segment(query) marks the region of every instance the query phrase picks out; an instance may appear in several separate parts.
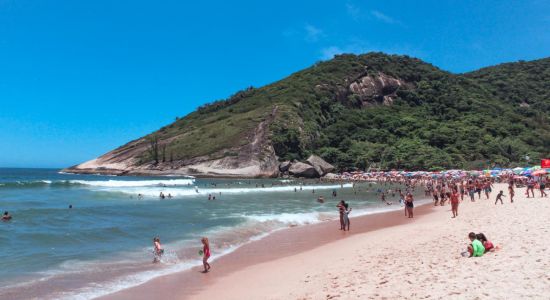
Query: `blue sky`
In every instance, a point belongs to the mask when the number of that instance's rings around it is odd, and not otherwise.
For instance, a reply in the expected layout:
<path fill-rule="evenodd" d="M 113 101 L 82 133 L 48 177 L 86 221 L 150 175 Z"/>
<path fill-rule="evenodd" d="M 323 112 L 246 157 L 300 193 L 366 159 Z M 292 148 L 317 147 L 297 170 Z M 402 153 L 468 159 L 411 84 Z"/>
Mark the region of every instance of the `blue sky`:
<path fill-rule="evenodd" d="M 0 167 L 60 167 L 72 165 L 98 156 L 118 146 L 155 130 L 190 112 L 203 103 L 224 98 L 247 86 L 262 86 L 339 53 L 357 53 L 379 51 L 415 56 L 451 72 L 464 72 L 503 62 L 542 58 L 550 55 L 550 1 L 319 1 L 206 1 L 202 3 L 186 3 L 182 1 L 102 1 L 53 1 L 0 0 Z"/>

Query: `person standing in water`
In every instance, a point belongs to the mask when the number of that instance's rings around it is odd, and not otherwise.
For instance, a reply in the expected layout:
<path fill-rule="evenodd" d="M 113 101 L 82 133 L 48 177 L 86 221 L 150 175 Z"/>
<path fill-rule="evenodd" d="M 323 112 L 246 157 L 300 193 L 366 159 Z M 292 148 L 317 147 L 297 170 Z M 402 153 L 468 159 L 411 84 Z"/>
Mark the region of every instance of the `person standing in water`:
<path fill-rule="evenodd" d="M 157 263 L 160 262 L 161 259 L 163 254 L 164 254 L 164 250 L 160 242 L 160 238 L 159 237 L 155 237 L 153 240 L 154 248 L 154 258 L 153 263 Z"/>
<path fill-rule="evenodd" d="M 204 269 L 203 273 L 207 273 L 210 269 L 211 267 L 209 263 L 208 264 L 208 260 L 210 256 L 210 249 L 209 242 L 208 238 L 204 237 L 201 240 L 201 241 L 203 245 L 203 265 Z"/>

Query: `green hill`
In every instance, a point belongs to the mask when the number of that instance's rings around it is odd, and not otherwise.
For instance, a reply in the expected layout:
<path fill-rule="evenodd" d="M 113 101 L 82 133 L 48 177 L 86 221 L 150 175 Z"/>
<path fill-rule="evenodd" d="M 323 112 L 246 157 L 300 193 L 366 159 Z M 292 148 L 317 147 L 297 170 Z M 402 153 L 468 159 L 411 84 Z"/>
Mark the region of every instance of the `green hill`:
<path fill-rule="evenodd" d="M 369 53 L 362 55 L 340 55 L 329 61 L 317 63 L 282 80 L 260 88 L 250 88 L 239 92 L 226 100 L 213 102 L 150 135 L 127 144 L 92 161 L 70 168 L 76 172 L 103 171 L 113 173 L 179 173 L 205 175 L 270 176 L 277 172 L 278 161 L 304 159 L 314 153 L 341 169 L 377 167 L 388 169 L 480 168 L 489 165 L 509 166 L 525 163 L 525 155 L 529 155 L 533 161 L 550 154 L 550 59 L 503 64 L 464 74 L 452 74 L 415 58 L 379 53 Z"/>

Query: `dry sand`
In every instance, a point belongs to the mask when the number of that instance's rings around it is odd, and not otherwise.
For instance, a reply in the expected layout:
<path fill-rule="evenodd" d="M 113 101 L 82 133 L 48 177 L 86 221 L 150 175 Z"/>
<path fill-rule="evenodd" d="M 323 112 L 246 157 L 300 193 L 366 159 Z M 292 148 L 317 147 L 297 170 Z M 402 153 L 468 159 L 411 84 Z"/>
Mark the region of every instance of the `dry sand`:
<path fill-rule="evenodd" d="M 507 193 L 506 184 L 497 184 L 490 200 L 482 199 L 472 203 L 467 199 L 459 205 L 459 218 L 451 219 L 450 206 L 436 207 L 434 213 L 425 213 L 400 225 L 348 236 L 296 254 L 258 263 L 218 276 L 213 280 L 203 279 L 203 283 L 193 292 L 183 290 L 172 298 L 189 299 L 413 299 L 550 299 L 550 291 L 550 198 L 525 198 L 523 189 L 516 189 L 516 200 L 512 205 L 506 197 L 504 205 L 494 205 L 497 190 L 503 190 Z M 460 254 L 469 242 L 466 235 L 471 231 L 482 232 L 496 245 L 502 248 L 498 251 L 487 254 L 480 258 L 463 258 Z M 221 266 L 213 263 L 213 272 L 204 276 L 214 275 Z"/>

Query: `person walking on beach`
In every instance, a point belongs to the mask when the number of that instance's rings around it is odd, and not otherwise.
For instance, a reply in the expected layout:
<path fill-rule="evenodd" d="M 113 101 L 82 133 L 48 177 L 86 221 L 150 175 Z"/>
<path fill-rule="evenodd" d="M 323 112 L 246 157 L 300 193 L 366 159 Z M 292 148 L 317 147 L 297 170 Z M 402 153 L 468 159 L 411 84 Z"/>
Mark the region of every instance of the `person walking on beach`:
<path fill-rule="evenodd" d="M 527 181 L 527 188 L 526 192 L 527 194 L 527 198 L 530 198 L 529 195 L 530 190 L 533 198 L 534 198 L 534 190 L 535 180 L 531 176 Z"/>
<path fill-rule="evenodd" d="M 407 217 L 408 210 L 407 212 L 407 208 L 405 204 L 405 196 L 402 192 L 401 189 L 398 190 L 400 199 L 400 204 L 404 206 L 405 217 L 406 215 Z"/>
<path fill-rule="evenodd" d="M 486 197 L 487 200 L 489 200 L 491 191 L 491 182 L 489 180 L 485 180 L 487 181 L 484 184 L 484 190 Z"/>
<path fill-rule="evenodd" d="M 476 191 L 475 185 L 472 180 L 470 180 L 467 186 L 469 195 L 471 202 L 475 202 L 475 189 Z"/>
<path fill-rule="evenodd" d="M 454 189 L 450 197 L 450 202 L 451 204 L 453 217 L 451 218 L 456 218 L 458 215 L 459 195 L 460 196 L 457 190 L 455 189 Z"/>
<path fill-rule="evenodd" d="M 495 205 L 496 205 L 498 201 L 500 201 L 502 205 L 503 203 L 502 197 L 505 196 L 503 193 L 502 189 L 497 196 L 496 198 Z"/>
<path fill-rule="evenodd" d="M 542 177 L 539 182 L 539 189 L 541 194 L 541 198 L 544 197 L 548 197 L 548 196 L 545 191 L 546 183 L 546 179 L 543 177 Z"/>
<path fill-rule="evenodd" d="M 414 203 L 413 205 L 414 200 L 412 195 L 409 191 L 409 194 L 408 192 L 405 200 L 406 204 L 406 205 L 408 212 L 408 218 L 413 218 L 413 213 Z"/>
<path fill-rule="evenodd" d="M 508 187 L 508 189 L 510 196 L 511 203 L 513 203 L 513 198 L 515 194 L 513 186 L 513 183 L 510 183 Z"/>
<path fill-rule="evenodd" d="M 204 269 L 203 273 L 207 273 L 210 269 L 211 267 L 209 263 L 208 262 L 209 256 L 210 258 L 210 249 L 209 242 L 208 238 L 204 237 L 201 240 L 201 241 L 203 245 L 203 252 L 202 250 L 203 258 L 203 265 Z"/>

